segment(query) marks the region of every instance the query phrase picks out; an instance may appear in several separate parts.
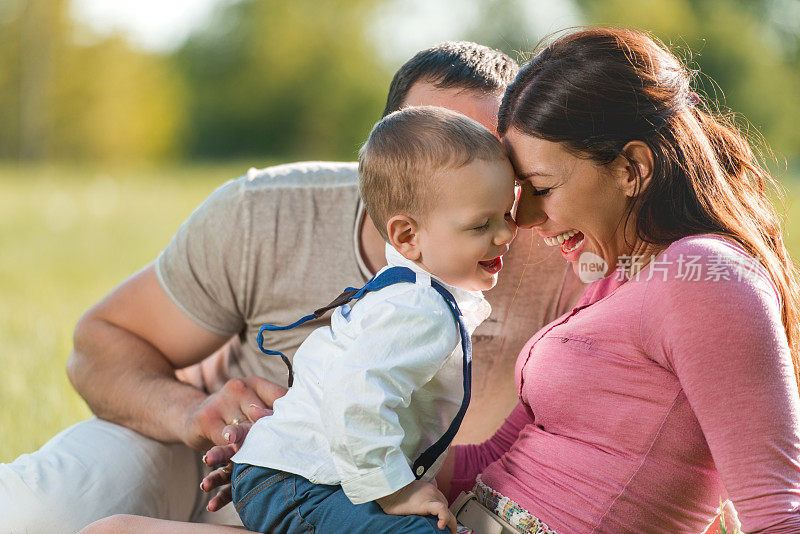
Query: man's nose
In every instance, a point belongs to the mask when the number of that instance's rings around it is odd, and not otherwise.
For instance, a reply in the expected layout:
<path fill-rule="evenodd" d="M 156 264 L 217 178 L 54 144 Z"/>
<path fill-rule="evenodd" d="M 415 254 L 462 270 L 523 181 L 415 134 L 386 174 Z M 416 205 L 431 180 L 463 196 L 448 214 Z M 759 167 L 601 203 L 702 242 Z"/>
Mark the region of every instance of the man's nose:
<path fill-rule="evenodd" d="M 543 224 L 547 220 L 547 216 L 541 208 L 540 202 L 536 199 L 528 195 L 523 194 L 517 204 L 514 218 L 517 224 L 520 228 L 527 229 Z"/>

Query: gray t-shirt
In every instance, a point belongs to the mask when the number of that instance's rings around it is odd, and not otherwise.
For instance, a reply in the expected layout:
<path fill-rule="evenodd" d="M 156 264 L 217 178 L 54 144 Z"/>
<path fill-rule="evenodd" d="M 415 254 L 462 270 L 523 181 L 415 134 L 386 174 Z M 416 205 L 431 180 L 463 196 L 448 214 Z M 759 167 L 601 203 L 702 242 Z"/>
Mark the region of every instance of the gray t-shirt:
<path fill-rule="evenodd" d="M 348 285 L 359 286 L 367 281 L 368 275 L 360 265 L 354 243 L 354 235 L 358 217 L 357 165 L 350 163 L 309 163 L 274 166 L 264 170 L 251 169 L 246 175 L 224 184 L 194 211 L 156 261 L 156 272 L 160 282 L 175 304 L 199 325 L 220 335 L 239 335 L 240 347 L 234 345 L 229 362 L 229 377 L 240 377 L 257 374 L 282 384 L 286 383 L 287 369 L 279 357 L 262 355 L 255 342 L 258 329 L 263 323 L 288 324 L 328 303 Z M 313 330 L 328 323 L 327 317 L 311 321 L 289 331 L 265 333 L 264 346 L 292 356 L 299 345 Z"/>
<path fill-rule="evenodd" d="M 220 370 L 202 372 L 201 385 L 212 392 L 228 379 L 255 374 L 285 385 L 288 371 L 279 357 L 262 355 L 256 344 L 257 331 L 263 323 L 288 324 L 333 300 L 346 286 L 361 287 L 370 277 L 359 254 L 357 235 L 362 210 L 357 189 L 357 167 L 355 163 L 305 162 L 254 170 L 221 186 L 190 216 L 155 262 L 158 280 L 175 304 L 198 324 L 214 333 L 238 337 L 226 346 Z M 507 254 L 497 287 L 485 293 L 494 311 L 473 334 L 473 406 L 479 405 L 483 416 L 500 421 L 514 405 L 513 370 L 518 351 L 539 328 L 570 308 L 583 288 L 555 247 L 547 247 L 531 231 L 521 231 Z M 328 323 L 327 315 L 292 330 L 265 334 L 264 346 L 292 356 L 302 341 L 316 328 Z"/>

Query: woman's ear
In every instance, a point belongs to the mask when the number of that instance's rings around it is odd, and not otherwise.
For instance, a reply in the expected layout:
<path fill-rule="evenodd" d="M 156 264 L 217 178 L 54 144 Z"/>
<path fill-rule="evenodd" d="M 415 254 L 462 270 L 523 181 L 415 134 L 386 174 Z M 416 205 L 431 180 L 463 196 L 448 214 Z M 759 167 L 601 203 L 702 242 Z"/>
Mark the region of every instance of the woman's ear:
<path fill-rule="evenodd" d="M 623 157 L 619 157 L 619 166 L 617 169 L 618 184 L 626 195 L 632 198 L 638 196 L 648 186 L 653 174 L 654 166 L 654 157 L 652 151 L 648 145 L 641 141 L 634 140 L 629 142 L 623 147 L 622 152 Z"/>
<path fill-rule="evenodd" d="M 421 252 L 418 241 L 418 231 L 419 227 L 416 221 L 411 217 L 404 215 L 395 215 L 387 221 L 386 226 L 389 243 L 402 255 L 407 259 L 413 261 L 418 261 L 421 256 Z"/>

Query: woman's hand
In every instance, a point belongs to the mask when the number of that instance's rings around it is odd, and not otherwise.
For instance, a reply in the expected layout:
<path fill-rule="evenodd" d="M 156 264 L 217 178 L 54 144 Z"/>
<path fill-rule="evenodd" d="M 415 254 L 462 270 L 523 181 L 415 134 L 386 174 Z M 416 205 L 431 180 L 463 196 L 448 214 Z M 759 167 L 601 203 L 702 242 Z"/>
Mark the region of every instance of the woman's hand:
<path fill-rule="evenodd" d="M 211 467 L 222 464 L 222 466 L 211 471 L 201 482 L 200 487 L 204 492 L 210 492 L 216 488 L 220 489 L 210 500 L 207 506 L 208 511 L 218 511 L 232 501 L 232 488 L 230 482 L 230 476 L 233 464 L 230 459 L 238 449 L 241 443 L 235 444 L 220 446 L 216 446 L 209 450 L 207 454 L 203 457 L 203 462 L 207 465 Z M 237 426 L 242 426 L 247 425 L 247 431 L 252 424 L 245 423 Z M 246 436 L 246 431 L 242 432 L 241 433 Z"/>
<path fill-rule="evenodd" d="M 218 511 L 232 501 L 230 478 L 232 466 L 231 458 L 240 448 L 253 423 L 262 417 L 272 415 L 272 410 L 260 408 L 256 405 L 251 405 L 247 412 L 248 420 L 238 424 L 225 426 L 222 431 L 223 438 L 229 444 L 213 446 L 203 457 L 203 461 L 208 467 L 220 466 L 209 473 L 201 482 L 200 487 L 206 493 L 218 488 L 219 492 L 208 502 L 207 511 Z"/>
<path fill-rule="evenodd" d="M 457 528 L 457 522 L 455 516 L 449 511 L 447 499 L 437 487 L 431 483 L 415 480 L 415 481 L 395 492 L 376 501 L 385 513 L 392 515 L 433 515 L 439 517 L 438 528 L 443 531 L 447 526 L 452 534 L 456 534 Z"/>

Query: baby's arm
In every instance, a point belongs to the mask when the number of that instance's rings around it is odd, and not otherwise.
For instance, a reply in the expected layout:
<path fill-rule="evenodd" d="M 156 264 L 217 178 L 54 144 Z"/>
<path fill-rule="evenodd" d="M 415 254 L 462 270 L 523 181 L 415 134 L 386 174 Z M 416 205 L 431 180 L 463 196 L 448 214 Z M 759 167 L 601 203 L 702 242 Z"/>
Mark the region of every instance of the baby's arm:
<path fill-rule="evenodd" d="M 413 393 L 429 382 L 441 368 L 443 363 L 458 344 L 458 331 L 448 307 L 434 289 L 430 292 L 413 290 L 377 303 L 369 303 L 358 318 L 353 315 L 354 330 L 346 354 L 327 364 L 323 381 L 322 416 L 334 461 L 345 494 L 355 504 L 372 501 L 394 493 L 415 481 L 407 456 L 401 448 L 407 430 L 413 434 L 418 430 L 414 428 L 404 429 L 398 414 L 408 407 Z"/>
<path fill-rule="evenodd" d="M 449 528 L 452 534 L 456 534 L 457 523 L 455 516 L 449 511 L 446 497 L 431 483 L 415 480 L 415 481 L 391 494 L 376 500 L 385 513 L 393 515 L 431 515 L 439 517 L 438 528 L 442 530 Z"/>

